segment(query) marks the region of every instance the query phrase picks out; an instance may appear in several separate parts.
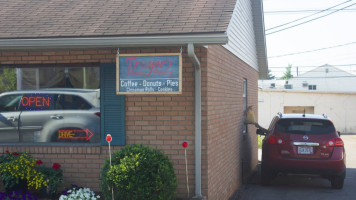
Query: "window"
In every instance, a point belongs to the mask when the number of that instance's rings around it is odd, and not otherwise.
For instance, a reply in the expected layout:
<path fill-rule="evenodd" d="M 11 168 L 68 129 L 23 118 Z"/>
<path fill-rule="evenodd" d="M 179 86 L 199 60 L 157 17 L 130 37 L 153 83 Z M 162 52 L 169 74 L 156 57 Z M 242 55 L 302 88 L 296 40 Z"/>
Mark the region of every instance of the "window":
<path fill-rule="evenodd" d="M 0 99 L 0 112 L 16 111 L 19 110 L 20 101 L 21 99 L 21 95 L 17 94 L 10 94 L 12 95 L 1 96 Z"/>
<path fill-rule="evenodd" d="M 57 105 L 57 109 L 70 110 L 87 110 L 91 108 L 90 104 L 89 104 L 82 98 L 78 96 L 74 95 L 73 95 L 63 94 L 65 95 L 60 95 L 59 100 Z"/>
<path fill-rule="evenodd" d="M 243 79 L 243 108 L 244 114 L 247 110 L 247 79 Z M 243 132 L 244 134 L 247 133 L 248 129 L 247 131 L 247 125 L 245 124 L 243 124 Z"/>
<path fill-rule="evenodd" d="M 308 88 L 310 90 L 316 90 L 316 85 L 309 85 Z"/>
<path fill-rule="evenodd" d="M 94 89 L 98 89 L 100 84 L 100 67 L 67 67 L 42 67 L 41 68 L 35 67 L 17 68 L 16 71 L 17 89 L 29 89 L 52 88 L 77 88 Z"/>
<path fill-rule="evenodd" d="M 48 142 L 65 143 L 101 143 L 100 86 L 100 67 L 84 64 L 73 66 L 68 64 L 61 66 L 25 66 L 18 68 L 0 68 L 0 143 L 12 142 L 29 143 L 44 143 Z"/>
<path fill-rule="evenodd" d="M 301 113 L 310 114 L 314 114 L 314 106 L 284 106 L 284 110 L 283 113 Z"/>
<path fill-rule="evenodd" d="M 331 133 L 336 131 L 333 125 L 330 121 L 326 120 L 321 120 L 301 119 L 282 119 L 280 120 L 279 120 L 276 126 L 276 131 L 281 132 L 295 134 L 299 134 L 318 135 Z"/>

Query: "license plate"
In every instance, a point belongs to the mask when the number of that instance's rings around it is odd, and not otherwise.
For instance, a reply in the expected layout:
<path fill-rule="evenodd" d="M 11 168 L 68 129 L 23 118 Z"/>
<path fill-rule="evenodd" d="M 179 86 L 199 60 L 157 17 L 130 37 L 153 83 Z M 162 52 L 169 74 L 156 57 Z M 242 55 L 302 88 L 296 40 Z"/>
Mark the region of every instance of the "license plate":
<path fill-rule="evenodd" d="M 313 154 L 313 147 L 298 147 L 298 154 Z"/>

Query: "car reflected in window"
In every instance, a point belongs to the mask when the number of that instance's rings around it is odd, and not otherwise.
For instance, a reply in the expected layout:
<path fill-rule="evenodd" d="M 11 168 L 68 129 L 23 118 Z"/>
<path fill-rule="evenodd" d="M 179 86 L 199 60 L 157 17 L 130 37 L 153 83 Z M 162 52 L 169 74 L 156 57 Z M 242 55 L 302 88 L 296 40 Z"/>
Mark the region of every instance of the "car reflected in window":
<path fill-rule="evenodd" d="M 0 94 L 0 143 L 15 142 L 23 142 L 27 143 L 36 142 L 63 142 L 86 143 L 96 143 L 100 142 L 100 90 L 88 89 L 45 89 L 41 90 L 28 90 L 7 92 Z"/>

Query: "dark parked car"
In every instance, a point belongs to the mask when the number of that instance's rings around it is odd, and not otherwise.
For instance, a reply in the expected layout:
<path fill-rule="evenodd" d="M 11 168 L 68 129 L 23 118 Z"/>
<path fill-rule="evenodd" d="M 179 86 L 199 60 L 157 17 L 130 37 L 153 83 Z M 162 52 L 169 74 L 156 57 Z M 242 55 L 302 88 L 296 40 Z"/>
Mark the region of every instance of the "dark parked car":
<path fill-rule="evenodd" d="M 330 180 L 332 188 L 339 189 L 343 188 L 344 181 L 346 173 L 345 155 L 344 143 L 340 137 L 340 133 L 336 131 L 332 121 L 325 115 L 297 114 L 279 114 L 274 117 L 268 130 L 262 129 L 257 129 L 257 134 L 265 135 L 262 146 L 261 181 L 263 185 L 269 185 L 271 180 L 279 173 L 308 174 L 315 174 Z"/>
<path fill-rule="evenodd" d="M 83 143 L 92 142 L 100 142 L 100 90 L 80 89 L 42 89 L 40 90 L 29 90 L 6 92 L 0 94 L 0 143 L 7 142 L 78 142 Z"/>

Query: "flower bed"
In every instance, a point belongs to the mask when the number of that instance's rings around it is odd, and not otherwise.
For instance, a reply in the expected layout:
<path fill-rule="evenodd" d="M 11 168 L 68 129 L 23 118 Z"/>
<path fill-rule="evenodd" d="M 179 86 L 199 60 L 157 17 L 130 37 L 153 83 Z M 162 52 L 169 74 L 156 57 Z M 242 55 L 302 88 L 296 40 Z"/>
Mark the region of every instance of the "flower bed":
<path fill-rule="evenodd" d="M 13 152 L 6 151 L 6 155 L 0 156 L 0 176 L 6 190 L 6 194 L 0 193 L 1 196 L 10 195 L 30 194 L 29 191 L 34 191 L 38 193 L 42 192 L 47 197 L 51 197 L 55 195 L 57 191 L 58 184 L 62 182 L 62 171 L 60 168 L 60 164 L 54 163 L 51 168 L 43 166 L 43 162 L 34 158 L 27 153 L 23 153 Z"/>

